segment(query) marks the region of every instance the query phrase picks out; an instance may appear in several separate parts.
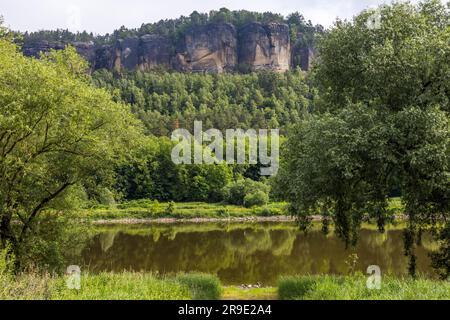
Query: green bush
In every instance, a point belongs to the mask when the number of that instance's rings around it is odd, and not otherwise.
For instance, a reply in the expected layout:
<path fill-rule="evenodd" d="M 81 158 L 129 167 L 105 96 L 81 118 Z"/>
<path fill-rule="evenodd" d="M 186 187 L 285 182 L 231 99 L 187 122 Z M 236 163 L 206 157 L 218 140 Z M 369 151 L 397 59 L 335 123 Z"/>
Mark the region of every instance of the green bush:
<path fill-rule="evenodd" d="M 244 198 L 244 205 L 248 208 L 255 206 L 261 206 L 265 205 L 269 202 L 269 198 L 267 194 L 262 191 L 256 191 L 255 193 L 247 194 Z"/>
<path fill-rule="evenodd" d="M 272 211 L 269 207 L 266 206 L 262 208 L 255 208 L 253 212 L 254 215 L 264 217 L 268 217 L 272 216 L 277 215 L 276 213 Z"/>
<path fill-rule="evenodd" d="M 238 205 L 244 205 L 246 196 L 251 196 L 255 197 L 255 194 L 260 194 L 264 193 L 267 197 L 266 204 L 268 201 L 268 195 L 270 191 L 270 186 L 269 186 L 263 182 L 254 181 L 250 179 L 243 179 L 231 183 L 226 186 L 223 191 L 224 195 L 223 196 L 226 202 L 231 204 Z"/>
<path fill-rule="evenodd" d="M 191 294 L 191 298 L 194 300 L 220 300 L 222 292 L 221 284 L 218 278 L 214 276 L 205 274 L 185 274 L 177 277 L 177 279 L 181 284 L 186 286 L 189 290 Z"/>

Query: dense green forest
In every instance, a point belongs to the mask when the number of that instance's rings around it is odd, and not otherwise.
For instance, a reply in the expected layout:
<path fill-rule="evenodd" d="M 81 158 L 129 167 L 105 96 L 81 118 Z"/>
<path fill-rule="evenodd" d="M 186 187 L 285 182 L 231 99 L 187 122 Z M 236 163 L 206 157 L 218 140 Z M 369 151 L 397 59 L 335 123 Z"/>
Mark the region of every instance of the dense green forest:
<path fill-rule="evenodd" d="M 315 95 L 303 72 L 299 70 L 284 73 L 264 72 L 243 75 L 237 74 L 189 74 L 160 72 L 148 73 L 139 72 L 125 73 L 120 75 L 104 70 L 93 73 L 93 81 L 99 87 L 108 88 L 115 100 L 131 104 L 133 111 L 145 125 L 147 135 L 170 136 L 176 124 L 191 131 L 195 120 L 203 121 L 204 128 L 215 128 L 221 130 L 232 128 L 253 129 L 266 128 L 278 128 L 285 129 L 291 124 L 297 122 L 313 109 Z"/>

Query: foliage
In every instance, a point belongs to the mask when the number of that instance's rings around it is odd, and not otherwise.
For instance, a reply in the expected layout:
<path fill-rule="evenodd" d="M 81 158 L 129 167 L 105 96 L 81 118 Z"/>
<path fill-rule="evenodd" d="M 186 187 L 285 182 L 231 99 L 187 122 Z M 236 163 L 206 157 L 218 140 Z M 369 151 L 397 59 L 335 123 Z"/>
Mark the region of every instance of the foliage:
<path fill-rule="evenodd" d="M 445 280 L 445 279 L 450 280 L 449 276 L 450 272 L 450 223 L 447 223 L 444 229 L 440 233 L 438 238 L 441 243 L 439 251 L 432 254 L 432 258 L 433 266 L 438 272 L 442 279 Z"/>
<path fill-rule="evenodd" d="M 269 197 L 267 193 L 263 191 L 259 190 L 255 192 L 247 194 L 244 198 L 244 205 L 247 207 L 259 206 L 263 206 L 267 204 L 269 201 Z"/>
<path fill-rule="evenodd" d="M 187 300 L 191 299 L 192 295 L 184 285 L 172 278 L 162 278 L 151 274 L 135 273 L 120 273 L 82 274 L 81 280 L 80 290 L 71 289 L 67 288 L 66 283 L 67 277 L 49 275 L 49 274 L 28 273 L 19 275 L 14 278 L 7 278 L 0 276 L 0 299 L 19 300 Z"/>
<path fill-rule="evenodd" d="M 194 120 L 203 121 L 203 126 L 205 130 L 212 128 L 223 130 L 234 128 L 250 129 L 267 128 L 284 128 L 300 119 L 307 113 L 311 106 L 310 97 L 311 93 L 302 71 L 295 70 L 281 74 L 270 72 L 260 72 L 246 75 L 236 74 L 193 74 L 158 72 L 145 73 L 140 71 L 127 73 L 117 76 L 106 70 L 98 70 L 93 75 L 94 82 L 97 86 L 109 89 L 117 101 L 131 103 L 133 111 L 145 125 L 146 133 L 158 136 L 168 136 L 177 127 L 183 128 L 193 132 Z"/>
<path fill-rule="evenodd" d="M 54 212 L 45 212 L 37 217 L 36 221 L 30 229 L 23 241 L 20 248 L 20 265 L 26 269 L 35 272 L 47 272 L 60 274 L 66 270 L 67 266 L 81 264 L 80 258 L 82 252 L 93 236 L 92 227 L 79 221 L 74 214 L 61 214 Z"/>
<path fill-rule="evenodd" d="M 111 221 L 125 219 L 154 219 L 165 218 L 196 219 L 200 218 L 211 219 L 236 218 L 262 216 L 280 216 L 284 214 L 285 203 L 271 203 L 262 208 L 247 208 L 242 206 L 228 205 L 220 203 L 202 203 L 198 202 L 180 203 L 176 203 L 173 212 L 169 214 L 167 212 L 168 204 L 162 203 L 155 203 L 149 200 L 140 200 L 121 203 L 115 208 L 100 206 L 92 208 L 84 209 L 76 213 L 76 217 L 90 221 Z M 141 202 L 149 202 L 143 204 Z"/>
<path fill-rule="evenodd" d="M 380 21 L 379 28 L 368 28 L 367 23 L 370 16 L 378 13 L 373 10 L 364 11 L 351 21 L 337 21 L 333 28 L 319 41 L 318 48 L 320 55 L 320 60 L 315 71 L 315 79 L 323 98 L 322 109 L 340 109 L 351 103 L 361 102 L 372 108 L 382 111 L 400 111 L 414 105 L 423 108 L 439 105 L 442 110 L 449 111 L 449 65 L 450 49 L 448 45 L 450 34 L 448 27 L 450 16 L 449 10 L 439 0 L 425 0 L 414 6 L 409 3 L 397 3 L 379 7 Z"/>
<path fill-rule="evenodd" d="M 450 210 L 450 173 L 449 88 L 450 48 L 449 11 L 439 1 L 429 0 L 414 6 L 408 3 L 396 3 L 379 7 L 381 17 L 380 28 L 369 28 L 367 22 L 373 11 L 366 11 L 355 17 L 354 22 L 338 22 L 321 40 L 319 46 L 320 59 L 314 72 L 314 80 L 320 90 L 320 99 L 316 99 L 315 114 L 297 125 L 292 131 L 286 145 L 284 162 L 279 179 L 279 188 L 290 202 L 292 212 L 298 214 L 302 227 L 307 228 L 311 215 L 323 215 L 325 225 L 332 219 L 335 223 L 337 232 L 347 245 L 356 243 L 362 218 L 368 216 L 376 221 L 380 231 L 384 231 L 384 224 L 392 218 L 387 199 L 393 190 L 400 190 L 409 224 L 405 236 L 405 254 L 410 257 L 409 273 L 415 274 L 414 247 L 420 243 L 422 231 L 428 228 L 439 228 L 439 221 L 447 221 Z"/>
<path fill-rule="evenodd" d="M 3 38 L 5 38 L 8 32 L 7 28 L 3 26 L 4 21 L 3 16 L 0 16 L 0 39 Z"/>
<path fill-rule="evenodd" d="M 13 274 L 15 262 L 15 258 L 11 253 L 11 249 L 9 243 L 5 248 L 0 250 L 0 277 L 5 276 L 5 277 L 9 275 Z"/>
<path fill-rule="evenodd" d="M 227 185 L 224 189 L 224 198 L 226 202 L 231 204 L 238 205 L 244 205 L 246 197 L 249 196 L 248 200 L 253 200 L 252 198 L 256 199 L 254 200 L 267 201 L 264 204 L 268 202 L 268 195 L 270 191 L 270 187 L 266 183 L 262 182 L 254 181 L 250 179 L 240 179 Z"/>
<path fill-rule="evenodd" d="M 219 279 L 215 276 L 204 274 L 184 274 L 186 275 L 181 275 L 176 278 L 178 282 L 188 287 L 191 294 L 192 300 L 219 300 L 221 296 L 222 292 L 221 285 Z"/>
<path fill-rule="evenodd" d="M 202 165 L 176 165 L 171 158 L 171 152 L 176 143 L 166 138 L 155 138 L 151 137 L 146 139 L 133 156 L 133 160 L 117 168 L 118 179 L 116 188 L 121 192 L 126 200 L 132 200 L 148 198 L 163 201 L 206 201 L 213 202 L 222 200 L 221 190 L 231 180 L 233 168 L 224 164 Z"/>
<path fill-rule="evenodd" d="M 73 198 L 73 191 L 81 189 L 94 193 L 98 185 L 109 186 L 114 178 L 113 169 L 116 164 L 126 159 L 124 150 L 132 150 L 139 141 L 140 133 L 137 120 L 133 117 L 126 106 L 112 101 L 110 95 L 103 90 L 92 87 L 85 73 L 86 64 L 71 47 L 63 51 L 50 53 L 48 57 L 42 60 L 26 58 L 8 41 L 0 39 L 0 146 L 0 235 L 3 248 L 9 241 L 18 261 L 21 254 L 20 247 L 41 212 L 50 209 L 66 211 L 70 207 L 69 203 Z"/>
<path fill-rule="evenodd" d="M 445 281 L 435 281 L 420 278 L 416 280 L 408 278 L 403 279 L 399 278 L 383 277 L 381 290 L 371 290 L 366 287 L 367 277 L 360 275 L 346 277 L 328 276 L 285 277 L 280 280 L 278 286 L 278 295 L 281 300 L 425 300 L 446 300 L 450 295 L 450 283 Z"/>

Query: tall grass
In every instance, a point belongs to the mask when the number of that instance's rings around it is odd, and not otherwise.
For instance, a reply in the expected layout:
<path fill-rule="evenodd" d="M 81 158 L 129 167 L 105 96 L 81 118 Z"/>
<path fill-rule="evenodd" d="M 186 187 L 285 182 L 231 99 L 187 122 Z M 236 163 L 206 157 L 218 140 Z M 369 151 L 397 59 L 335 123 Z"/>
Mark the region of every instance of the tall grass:
<path fill-rule="evenodd" d="M 333 276 L 311 276 L 285 277 L 281 278 L 278 284 L 278 295 L 281 300 L 435 300 L 450 299 L 450 282 L 421 279 L 383 277 L 380 290 L 371 290 L 366 287 L 367 278 L 363 275 L 357 275 L 345 277 Z"/>
<path fill-rule="evenodd" d="M 67 277 L 53 276 L 48 274 L 40 275 L 36 273 L 13 276 L 5 274 L 0 274 L 0 300 L 189 300 L 193 299 L 200 300 L 220 299 L 221 291 L 220 281 L 213 276 L 191 274 L 168 278 L 142 273 L 129 273 L 125 272 L 120 274 L 104 273 L 94 275 L 84 274 L 81 278 L 80 290 L 69 289 L 66 283 Z"/>
<path fill-rule="evenodd" d="M 188 288 L 191 293 L 193 300 L 217 300 L 221 298 L 222 292 L 222 288 L 219 280 L 217 277 L 205 274 L 189 274 L 185 275 L 181 275 L 177 277 L 177 280 Z"/>

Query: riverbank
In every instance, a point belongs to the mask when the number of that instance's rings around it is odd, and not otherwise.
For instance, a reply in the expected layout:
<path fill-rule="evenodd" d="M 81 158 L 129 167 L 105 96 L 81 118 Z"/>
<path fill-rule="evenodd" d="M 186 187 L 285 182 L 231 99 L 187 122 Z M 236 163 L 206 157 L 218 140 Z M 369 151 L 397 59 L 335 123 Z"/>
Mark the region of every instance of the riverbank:
<path fill-rule="evenodd" d="M 216 276 L 201 274 L 191 274 L 166 277 L 142 273 L 104 273 L 95 275 L 85 274 L 81 277 L 80 290 L 67 288 L 67 277 L 62 277 L 45 275 L 27 274 L 16 277 L 0 274 L 0 300 L 7 300 L 221 300 L 312 300 L 450 300 L 450 282 L 425 279 L 382 277 L 381 286 L 379 290 L 366 288 L 367 278 L 364 274 L 344 277 L 334 276 L 309 276 L 285 277 L 280 279 L 277 287 L 260 288 L 251 286 L 245 287 L 223 287 Z"/>
<path fill-rule="evenodd" d="M 213 276 L 202 274 L 182 274 L 170 277 L 162 277 L 157 275 L 145 273 L 134 273 L 124 272 L 117 273 L 83 274 L 78 281 L 76 277 L 62 276 L 54 276 L 47 274 L 42 275 L 30 273 L 20 275 L 15 277 L 0 273 L 0 300 L 217 300 L 221 298 L 222 288 L 218 279 Z"/>
<path fill-rule="evenodd" d="M 232 222 L 291 222 L 295 221 L 295 217 L 289 215 L 286 209 L 287 204 L 280 202 L 271 203 L 265 206 L 248 208 L 243 206 L 228 205 L 221 203 L 205 203 L 201 202 L 183 203 L 162 203 L 145 199 L 106 206 L 97 206 L 93 208 L 83 210 L 77 213 L 77 217 L 95 224 L 144 224 L 155 223 L 166 224 L 183 222 L 184 223 Z M 389 208 L 396 216 L 400 217 L 403 210 L 400 199 L 396 198 L 391 199 Z M 314 216 L 312 221 L 321 221 L 321 216 Z"/>

